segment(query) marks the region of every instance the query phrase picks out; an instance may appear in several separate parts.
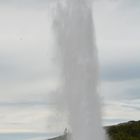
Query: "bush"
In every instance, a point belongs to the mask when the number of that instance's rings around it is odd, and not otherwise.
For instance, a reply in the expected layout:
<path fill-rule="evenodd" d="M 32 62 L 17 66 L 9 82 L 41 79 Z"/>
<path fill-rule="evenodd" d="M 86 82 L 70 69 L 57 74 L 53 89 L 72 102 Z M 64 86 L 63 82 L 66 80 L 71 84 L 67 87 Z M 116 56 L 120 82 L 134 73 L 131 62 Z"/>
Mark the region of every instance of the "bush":
<path fill-rule="evenodd" d="M 117 125 L 106 127 L 107 132 L 111 139 L 112 140 L 140 140 L 140 121 L 129 121 L 131 122 L 124 123 Z"/>

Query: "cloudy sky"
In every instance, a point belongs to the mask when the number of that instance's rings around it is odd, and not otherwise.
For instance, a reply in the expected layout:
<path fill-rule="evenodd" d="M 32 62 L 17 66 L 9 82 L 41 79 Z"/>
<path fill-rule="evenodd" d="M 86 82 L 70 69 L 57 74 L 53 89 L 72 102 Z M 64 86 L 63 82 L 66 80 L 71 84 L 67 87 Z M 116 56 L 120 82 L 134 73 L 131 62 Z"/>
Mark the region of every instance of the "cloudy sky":
<path fill-rule="evenodd" d="M 138 120 L 140 115 L 140 0 L 111 0 L 103 1 L 99 1 L 95 3 L 94 8 L 94 17 L 96 33 L 97 43 L 99 54 L 101 77 L 101 94 L 104 101 L 104 109 L 103 107 L 104 115 L 104 123 L 105 125 L 132 120 Z"/>
<path fill-rule="evenodd" d="M 59 79 L 60 72 L 57 68 L 55 54 L 53 33 L 51 29 L 51 14 L 46 3 L 44 5 L 44 0 L 36 0 L 32 4 L 32 0 L 27 2 L 26 0 L 22 3 L 14 0 L 12 4 L 9 0 L 0 0 L 0 133 L 11 132 L 54 132 L 57 125 L 60 130 L 63 129 L 62 120 L 66 120 L 57 112 L 54 104 L 51 99 L 58 89 L 60 85 Z M 99 0 L 94 3 L 94 11 L 93 11 L 96 34 L 96 39 L 99 55 L 100 69 L 101 73 L 100 80 L 101 78 L 100 90 L 103 109 L 103 124 L 108 125 L 131 120 L 138 120 L 140 115 L 140 37 L 140 0 Z M 44 123 L 46 120 L 47 124 Z"/>
<path fill-rule="evenodd" d="M 61 123 L 59 112 L 58 115 L 54 114 L 55 107 L 51 101 L 51 96 L 56 90 L 59 86 L 58 80 L 59 78 L 59 71 L 56 66 L 55 54 L 54 47 L 54 39 L 52 35 L 50 15 L 48 8 L 47 2 L 39 1 L 34 2 L 32 1 L 25 1 L 25 3 L 21 3 L 17 0 L 13 1 L 11 4 L 10 1 L 0 1 L 0 65 L 0 132 L 45 132 L 49 132 L 55 131 L 55 126 L 60 126 L 56 122 Z"/>

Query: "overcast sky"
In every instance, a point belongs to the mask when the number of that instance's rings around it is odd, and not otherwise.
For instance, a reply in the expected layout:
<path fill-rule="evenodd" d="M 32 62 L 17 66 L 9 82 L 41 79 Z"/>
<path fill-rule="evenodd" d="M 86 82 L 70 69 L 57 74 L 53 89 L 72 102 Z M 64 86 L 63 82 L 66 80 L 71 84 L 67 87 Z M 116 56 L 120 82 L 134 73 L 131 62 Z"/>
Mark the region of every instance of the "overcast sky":
<path fill-rule="evenodd" d="M 94 6 L 94 17 L 96 34 L 98 50 L 99 50 L 99 54 L 101 77 L 102 82 L 101 83 L 101 94 L 103 98 L 105 105 L 103 109 L 104 113 L 104 123 L 105 125 L 132 120 L 139 120 L 140 112 L 140 0 L 107 0 L 109 1 L 104 0 L 105 1 L 96 2 Z"/>
<path fill-rule="evenodd" d="M 56 114 L 55 108 L 51 100 L 50 94 L 55 94 L 60 85 L 59 80 L 60 71 L 57 68 L 55 54 L 53 33 L 51 29 L 51 16 L 46 3 L 44 0 L 36 0 L 33 5 L 31 0 L 30 2 L 25 0 L 25 3 L 20 3 L 16 0 L 12 3 L 7 0 L 0 0 L 0 132 L 42 132 L 46 131 L 50 132 L 55 131 L 57 125 L 59 129 L 63 129 L 64 123 L 62 126 L 61 122 L 65 120 L 57 111 L 57 117 Z M 96 39 L 99 54 L 99 58 L 101 75 L 100 77 L 101 81 L 100 90 L 103 107 L 103 124 L 106 125 L 132 120 L 138 120 L 140 115 L 140 35 L 140 0 L 101 0 L 94 3 L 94 19 L 96 34 Z M 43 121 L 49 122 L 46 125 Z"/>

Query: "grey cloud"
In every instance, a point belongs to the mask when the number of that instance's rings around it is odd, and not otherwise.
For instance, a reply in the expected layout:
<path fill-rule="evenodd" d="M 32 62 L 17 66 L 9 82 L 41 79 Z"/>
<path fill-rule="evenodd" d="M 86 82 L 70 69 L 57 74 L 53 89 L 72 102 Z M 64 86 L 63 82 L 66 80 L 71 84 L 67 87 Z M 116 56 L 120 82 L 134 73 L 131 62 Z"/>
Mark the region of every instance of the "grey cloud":
<path fill-rule="evenodd" d="M 15 8 L 19 7 L 22 8 L 20 7 L 25 8 L 46 8 L 46 5 L 47 7 L 49 3 L 57 0 L 23 0 L 25 1 L 21 0 L 0 0 L 0 4 L 3 5 L 8 6 L 9 5 L 17 7 Z"/>
<path fill-rule="evenodd" d="M 117 93 L 119 94 L 115 96 L 114 99 L 117 100 L 124 101 L 122 100 L 131 101 L 138 99 L 140 99 L 140 88 L 136 87 L 134 88 L 126 88 L 123 93 Z"/>
<path fill-rule="evenodd" d="M 129 8 L 132 7 L 130 8 L 134 7 L 137 8 L 135 7 L 139 7 L 140 3 L 140 1 L 138 0 L 132 0 L 134 1 L 130 0 L 124 0 L 123 2 L 123 6 L 127 7 L 125 8 Z"/>
<path fill-rule="evenodd" d="M 57 74 L 57 70 L 55 69 L 54 68 L 53 63 L 47 63 L 47 61 L 43 59 L 40 60 L 40 63 L 38 62 L 35 63 L 36 58 L 30 62 L 26 62 L 26 64 L 22 59 L 24 58 L 13 56 L 15 55 L 9 56 L 5 54 L 3 57 L 1 55 L 0 60 L 0 81 L 2 82 L 6 81 L 7 82 L 13 81 L 11 82 L 30 81 L 42 79 L 46 79 L 53 78 L 53 74 L 54 76 L 56 72 Z M 38 57 L 40 57 L 39 55 Z M 44 66 L 43 64 L 44 62 Z M 47 57 L 46 58 L 47 60 Z"/>
<path fill-rule="evenodd" d="M 140 107 L 139 106 L 131 105 L 130 105 L 125 104 L 121 106 L 123 107 L 135 110 L 140 111 Z"/>
<path fill-rule="evenodd" d="M 30 106 L 28 107 L 35 106 L 48 106 L 52 105 L 49 103 L 48 105 L 48 102 L 44 101 L 28 101 L 30 102 L 26 101 L 22 102 L 17 102 L 15 99 L 15 102 L 0 102 L 0 107 L 9 107 L 7 106 L 11 107 L 15 107 L 19 106 L 17 107 L 24 106 Z"/>
<path fill-rule="evenodd" d="M 112 125 L 113 124 L 117 124 L 123 122 L 127 122 L 128 120 L 127 119 L 123 119 L 119 118 L 118 119 L 116 118 L 112 119 L 114 118 L 110 119 L 112 118 L 104 118 L 103 121 L 105 126 Z"/>
<path fill-rule="evenodd" d="M 0 60 L 0 81 L 2 81 L 3 82 L 8 80 L 9 79 L 13 80 L 14 77 L 15 79 L 17 65 L 15 59 L 14 61 L 14 57 L 9 57 L 11 58 L 6 57 L 6 55 L 2 57 L 1 55 Z"/>
<path fill-rule="evenodd" d="M 114 95 L 112 90 L 112 94 L 110 94 L 107 98 L 105 94 L 104 96 L 105 101 L 106 100 L 118 101 L 122 102 L 125 101 L 132 101 L 138 99 L 140 99 L 140 95 L 139 92 L 140 94 L 140 89 L 132 90 L 127 89 L 126 92 L 119 93 Z"/>
<path fill-rule="evenodd" d="M 128 88 L 126 91 L 125 95 L 124 93 L 125 97 L 124 95 L 125 99 L 133 100 L 136 99 L 140 99 L 140 88 Z"/>
<path fill-rule="evenodd" d="M 113 64 L 108 66 L 107 65 L 101 66 L 101 76 L 102 80 L 111 81 L 121 81 L 130 80 L 139 79 L 140 77 L 140 63 L 136 64 L 133 64 L 129 63 L 131 64 L 127 64 L 117 65 Z"/>
<path fill-rule="evenodd" d="M 116 123 L 117 124 L 119 123 L 128 121 L 133 120 L 138 120 L 139 118 L 139 114 L 140 108 L 138 103 L 140 100 L 138 102 L 138 100 L 136 101 L 109 101 L 105 102 L 104 107 L 103 105 L 104 111 L 105 112 L 106 112 L 104 118 L 103 116 L 103 120 L 104 124 L 110 125 L 111 123 L 111 125 Z M 106 115 L 107 112 L 108 115 Z M 112 113 L 113 112 L 115 113 Z"/>
<path fill-rule="evenodd" d="M 134 101 L 136 101 L 137 100 L 119 100 L 114 102 L 113 101 L 109 102 L 109 101 L 104 103 L 104 106 L 107 108 L 113 107 L 114 105 L 126 110 L 127 111 L 129 109 L 131 109 L 135 111 L 140 111 L 140 104 L 139 104 L 140 102 L 138 103 Z M 137 101 L 138 101 L 140 101 L 139 99 Z"/>
<path fill-rule="evenodd" d="M 101 92 L 104 99 L 108 101 L 122 101 L 120 102 L 127 101 L 131 101 L 131 102 L 136 100 L 139 99 L 140 99 L 140 81 L 139 79 L 137 80 L 115 81 L 103 82 L 101 88 Z"/>
<path fill-rule="evenodd" d="M 47 3 L 51 0 L 23 0 L 25 1 L 19 0 L 0 0 L 0 3 L 8 4 L 6 3 L 11 4 L 30 4 L 33 3 L 31 4 L 43 3 Z"/>

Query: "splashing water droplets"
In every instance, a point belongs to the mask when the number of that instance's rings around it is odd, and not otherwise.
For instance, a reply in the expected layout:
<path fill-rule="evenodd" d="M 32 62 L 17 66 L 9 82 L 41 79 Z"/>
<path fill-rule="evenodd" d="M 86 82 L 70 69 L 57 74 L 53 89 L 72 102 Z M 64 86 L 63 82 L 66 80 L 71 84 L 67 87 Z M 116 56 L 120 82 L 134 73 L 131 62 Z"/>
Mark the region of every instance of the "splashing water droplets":
<path fill-rule="evenodd" d="M 56 6 L 56 14 L 54 20 L 54 28 L 56 39 L 57 49 L 59 56 L 59 60 L 61 64 L 62 73 L 62 77 L 64 84 L 61 90 L 60 100 L 63 106 L 67 107 L 69 114 L 69 120 L 70 130 L 71 135 L 70 139 L 77 140 L 92 140 L 90 139 L 103 140 L 104 138 L 104 133 L 102 129 L 101 124 L 100 106 L 98 101 L 97 90 L 98 69 L 97 58 L 97 53 L 95 45 L 94 33 L 92 15 L 92 11 L 91 0 L 66 0 L 62 3 L 58 2 Z"/>

